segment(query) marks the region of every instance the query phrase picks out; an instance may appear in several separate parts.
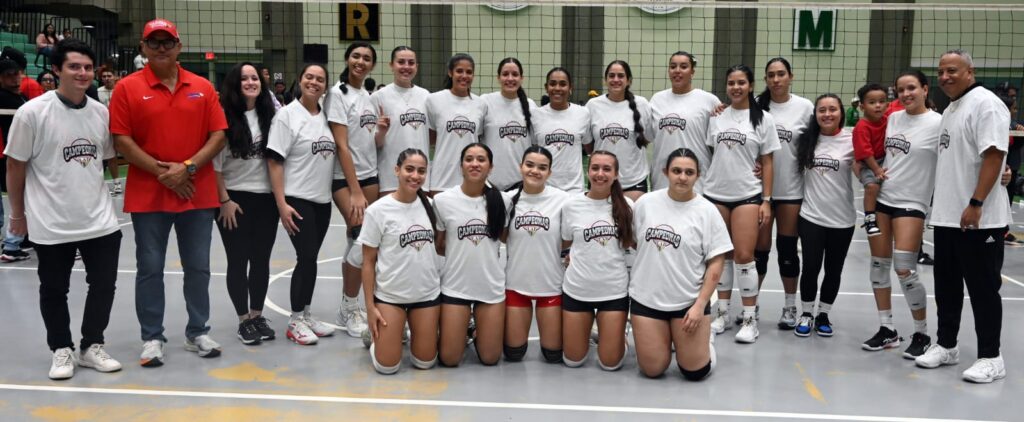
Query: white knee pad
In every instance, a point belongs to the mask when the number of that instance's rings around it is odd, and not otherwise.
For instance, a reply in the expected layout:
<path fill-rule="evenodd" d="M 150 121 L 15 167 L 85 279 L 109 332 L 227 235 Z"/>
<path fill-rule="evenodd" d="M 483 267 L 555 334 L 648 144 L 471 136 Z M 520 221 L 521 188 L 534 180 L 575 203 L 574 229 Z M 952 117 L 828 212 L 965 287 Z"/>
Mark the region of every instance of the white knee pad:
<path fill-rule="evenodd" d="M 736 279 L 742 298 L 753 297 L 758 296 L 758 275 L 756 271 L 756 263 L 754 262 L 743 264 L 736 264 Z"/>
<path fill-rule="evenodd" d="M 905 276 L 899 276 L 899 281 L 905 298 L 909 306 L 912 311 L 926 308 L 927 302 L 925 287 L 920 281 L 917 269 L 917 252 L 910 252 L 897 250 L 894 254 L 894 258 L 895 268 L 897 272 L 904 271 L 909 271 L 909 275 Z"/>
<path fill-rule="evenodd" d="M 578 361 L 574 361 L 568 358 L 563 351 L 562 360 L 563 358 L 563 363 L 568 367 L 573 368 L 577 368 L 583 365 L 586 360 L 586 356 L 582 359 Z"/>
<path fill-rule="evenodd" d="M 438 356 L 436 355 L 432 360 L 428 361 L 423 361 L 415 357 L 415 355 L 410 354 L 410 360 L 413 366 L 418 369 L 425 370 L 430 369 L 434 367 L 438 361 Z"/>
<path fill-rule="evenodd" d="M 892 258 L 884 258 L 872 256 L 871 259 L 871 266 L 869 272 L 869 278 L 873 289 L 891 288 L 891 278 Z"/>
<path fill-rule="evenodd" d="M 731 291 L 733 287 L 734 281 L 734 261 L 726 259 L 724 263 L 723 271 L 718 284 L 717 289 L 719 291 Z"/>
<path fill-rule="evenodd" d="M 619 362 L 612 366 L 608 366 L 603 363 L 600 359 L 597 359 L 599 365 L 602 370 L 609 371 L 616 371 L 620 369 L 623 365 L 625 360 L 628 353 L 628 343 L 626 343 L 623 355 Z"/>
<path fill-rule="evenodd" d="M 377 372 L 383 375 L 391 375 L 397 373 L 400 367 L 400 363 L 390 367 L 384 366 L 378 362 L 375 356 L 375 343 L 371 345 L 369 351 L 373 366 Z"/>
<path fill-rule="evenodd" d="M 361 268 L 363 259 L 362 246 L 358 244 L 354 243 L 354 240 L 350 239 L 350 247 L 349 247 L 345 257 L 345 262 L 352 266 L 356 268 Z"/>

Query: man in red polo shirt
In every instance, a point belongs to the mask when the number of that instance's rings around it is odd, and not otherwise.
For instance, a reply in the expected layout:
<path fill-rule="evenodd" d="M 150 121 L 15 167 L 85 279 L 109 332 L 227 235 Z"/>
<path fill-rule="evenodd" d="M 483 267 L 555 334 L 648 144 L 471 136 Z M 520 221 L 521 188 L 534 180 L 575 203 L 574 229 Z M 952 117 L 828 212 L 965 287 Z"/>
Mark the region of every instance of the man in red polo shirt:
<path fill-rule="evenodd" d="M 174 227 L 184 274 L 184 293 L 188 315 L 185 349 L 206 357 L 217 357 L 222 349 L 209 336 L 209 256 L 214 210 L 219 207 L 215 175 L 209 162 L 223 148 L 226 120 L 213 87 L 208 81 L 182 68 L 176 61 L 182 47 L 176 27 L 169 20 L 155 19 L 145 25 L 139 48 L 150 61 L 145 68 L 122 79 L 110 102 L 110 130 L 118 150 L 130 164 L 124 196 L 124 211 L 131 214 L 135 234 L 137 267 L 136 284 L 136 310 L 144 343 L 140 363 L 144 368 L 163 365 L 163 345 L 167 340 L 163 333 L 164 295 L 163 271 L 170 230 Z"/>

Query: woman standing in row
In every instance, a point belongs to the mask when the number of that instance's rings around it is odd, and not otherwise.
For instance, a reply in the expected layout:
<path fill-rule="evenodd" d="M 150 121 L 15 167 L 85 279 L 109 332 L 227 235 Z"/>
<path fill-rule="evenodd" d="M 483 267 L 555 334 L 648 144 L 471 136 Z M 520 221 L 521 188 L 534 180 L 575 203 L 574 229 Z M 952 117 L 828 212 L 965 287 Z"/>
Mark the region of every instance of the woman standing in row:
<path fill-rule="evenodd" d="M 650 170 L 647 161 L 646 146 L 650 143 L 644 130 L 650 118 L 650 106 L 645 98 L 634 95 L 630 89 L 632 81 L 632 72 L 627 62 L 616 59 L 607 65 L 604 73 L 605 83 L 608 89 L 607 95 L 591 99 L 585 104 L 591 115 L 591 136 L 595 143 L 594 149 L 610 151 L 618 157 L 621 165 L 621 180 L 626 195 L 634 201 L 649 190 L 647 180 Z"/>
<path fill-rule="evenodd" d="M 561 66 L 550 69 L 545 79 L 545 90 L 550 100 L 549 104 L 535 110 L 531 115 L 533 144 L 544 147 L 552 154 L 551 175 L 548 181 L 550 185 L 563 191 L 576 193 L 583 192 L 583 167 L 582 158 L 585 148 L 588 152 L 593 148 L 590 133 L 591 119 L 589 109 L 570 102 L 573 85 L 570 72 Z"/>
<path fill-rule="evenodd" d="M 430 95 L 427 90 L 412 83 L 418 72 L 418 62 L 416 53 L 412 48 L 405 46 L 398 46 L 391 52 L 390 67 L 394 77 L 394 81 L 370 96 L 372 108 L 378 112 L 377 127 L 374 136 L 377 152 L 378 170 L 390 168 L 401 153 L 410 148 L 429 151 L 430 144 L 425 111 L 426 98 Z M 397 190 L 399 183 L 398 179 L 391 171 L 378 171 L 380 197 L 386 196 Z M 429 190 L 425 179 L 423 189 Z"/>
<path fill-rule="evenodd" d="M 483 140 L 495 155 L 494 169 L 489 179 L 490 183 L 499 190 L 506 191 L 522 180 L 518 170 L 521 158 L 527 147 L 531 146 L 531 112 L 536 106 L 533 100 L 529 99 L 522 87 L 523 75 L 522 65 L 517 58 L 509 57 L 498 63 L 498 79 L 500 86 L 500 91 L 486 94 L 480 97 L 484 110 L 483 115 L 484 135 Z"/>
<path fill-rule="evenodd" d="M 447 74 L 443 90 L 430 94 L 427 99 L 426 106 L 431 144 L 435 147 L 433 169 L 430 175 L 429 185 L 432 193 L 436 194 L 458 186 L 461 182 L 459 159 L 460 151 L 470 144 L 478 142 L 483 123 L 484 106 L 479 97 L 473 95 L 471 91 L 475 69 L 475 62 L 469 54 L 460 53 L 453 56 L 448 61 Z"/>

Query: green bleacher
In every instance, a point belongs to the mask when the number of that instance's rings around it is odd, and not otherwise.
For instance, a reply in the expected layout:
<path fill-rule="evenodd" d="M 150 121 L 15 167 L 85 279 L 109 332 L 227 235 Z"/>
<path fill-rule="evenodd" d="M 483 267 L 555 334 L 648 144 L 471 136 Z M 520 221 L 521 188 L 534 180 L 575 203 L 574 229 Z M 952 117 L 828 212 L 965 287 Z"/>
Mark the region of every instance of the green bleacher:
<path fill-rule="evenodd" d="M 7 46 L 11 46 L 21 51 L 25 54 L 27 61 L 26 75 L 30 77 L 35 78 L 44 69 L 42 65 L 43 60 L 40 58 L 40 66 L 36 66 L 35 61 L 37 56 L 36 51 L 35 44 L 31 42 L 30 37 L 26 34 L 6 32 L 0 32 L 0 49 Z"/>

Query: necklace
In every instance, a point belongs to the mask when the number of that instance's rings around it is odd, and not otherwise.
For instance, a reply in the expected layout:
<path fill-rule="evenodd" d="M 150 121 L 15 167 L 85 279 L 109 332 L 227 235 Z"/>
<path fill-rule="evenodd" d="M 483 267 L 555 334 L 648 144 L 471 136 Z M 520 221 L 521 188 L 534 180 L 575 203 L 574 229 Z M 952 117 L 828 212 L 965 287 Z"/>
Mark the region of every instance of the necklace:
<path fill-rule="evenodd" d="M 744 120 L 745 120 L 743 115 L 737 110 L 733 109 L 729 114 L 730 119 L 734 121 L 737 125 L 741 125 Z"/>

